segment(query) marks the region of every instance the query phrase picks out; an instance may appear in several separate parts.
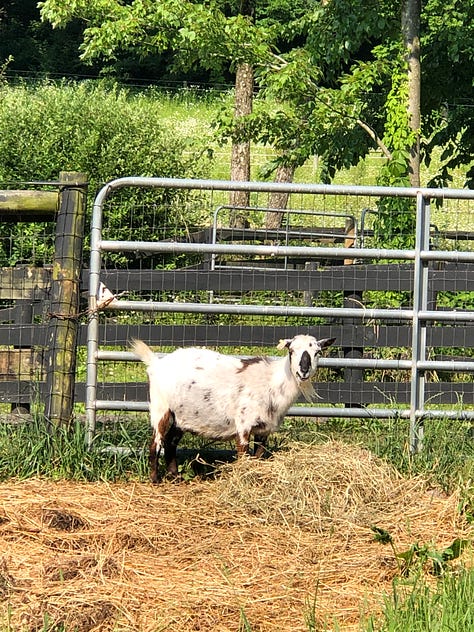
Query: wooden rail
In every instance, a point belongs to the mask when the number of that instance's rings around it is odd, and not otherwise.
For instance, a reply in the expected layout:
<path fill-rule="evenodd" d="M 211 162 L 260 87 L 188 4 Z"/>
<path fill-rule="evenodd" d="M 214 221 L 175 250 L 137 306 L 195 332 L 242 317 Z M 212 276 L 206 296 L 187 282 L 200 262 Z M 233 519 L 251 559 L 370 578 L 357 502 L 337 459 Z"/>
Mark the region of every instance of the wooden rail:
<path fill-rule="evenodd" d="M 160 270 L 104 270 L 101 278 L 111 292 L 137 295 L 163 292 L 163 300 L 170 300 L 170 294 L 187 293 L 187 300 L 200 300 L 200 292 L 210 292 L 214 302 L 225 301 L 234 296 L 236 301 L 245 293 L 260 292 L 281 292 L 283 301 L 288 291 L 303 303 L 307 292 L 315 294 L 326 291 L 364 298 L 365 291 L 387 292 L 395 291 L 413 293 L 413 264 L 399 264 L 365 264 L 330 266 L 325 268 L 289 270 L 233 269 L 222 268 L 212 271 L 204 269 Z M 272 348 L 280 338 L 290 338 L 298 333 L 309 333 L 321 338 L 336 337 L 338 348 L 349 358 L 362 351 L 365 358 L 386 358 L 386 349 L 400 358 L 410 359 L 412 327 L 406 322 L 331 322 L 300 325 L 261 325 L 241 322 L 237 324 L 217 323 L 203 316 L 200 322 L 191 319 L 189 323 L 120 324 L 111 319 L 99 327 L 99 338 L 105 347 L 126 347 L 132 338 L 141 338 L 158 347 L 191 346 L 231 347 L 252 346 Z M 391 405 L 394 401 L 405 406 L 410 400 L 410 376 L 379 370 L 369 377 L 365 370 L 329 372 L 328 381 L 316 385 L 317 391 L 326 403 L 358 405 Z M 439 292 L 474 292 L 474 264 L 446 263 L 438 269 L 429 268 L 429 285 L 434 303 Z M 427 377 L 426 396 L 436 405 L 474 404 L 474 382 L 453 382 L 443 372 Z M 471 323 L 438 326 L 433 322 L 427 326 L 427 346 L 437 355 L 439 349 L 474 348 Z M 126 384 L 106 382 L 98 385 L 98 398 L 105 400 L 146 400 L 146 384 Z M 76 384 L 76 396 L 80 402 L 85 396 L 83 384 Z M 82 326 L 79 335 L 80 344 L 86 343 L 86 328 Z"/>

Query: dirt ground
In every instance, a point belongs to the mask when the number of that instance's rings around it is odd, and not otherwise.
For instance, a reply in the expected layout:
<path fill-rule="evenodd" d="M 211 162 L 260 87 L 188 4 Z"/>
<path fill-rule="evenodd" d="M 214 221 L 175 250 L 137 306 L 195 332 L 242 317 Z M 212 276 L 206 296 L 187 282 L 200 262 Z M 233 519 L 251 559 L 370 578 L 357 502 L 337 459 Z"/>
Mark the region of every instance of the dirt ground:
<path fill-rule="evenodd" d="M 469 528 L 459 516 L 457 494 L 448 497 L 419 479 L 405 479 L 364 449 L 335 442 L 316 446 L 293 446 L 262 462 L 248 459 L 224 467 L 216 479 L 186 483 L 143 484 L 81 483 L 35 479 L 0 483 L 0 628 L 11 630 L 131 630 L 156 632 L 160 630 L 230 632 L 249 630 L 256 632 L 308 632 L 311 621 L 345 630 L 357 630 L 361 614 L 380 611 L 382 594 L 391 590 L 391 580 L 398 571 L 392 549 L 374 541 L 371 525 L 389 530 L 399 551 L 417 542 L 444 549 L 456 538 L 469 536 Z"/>

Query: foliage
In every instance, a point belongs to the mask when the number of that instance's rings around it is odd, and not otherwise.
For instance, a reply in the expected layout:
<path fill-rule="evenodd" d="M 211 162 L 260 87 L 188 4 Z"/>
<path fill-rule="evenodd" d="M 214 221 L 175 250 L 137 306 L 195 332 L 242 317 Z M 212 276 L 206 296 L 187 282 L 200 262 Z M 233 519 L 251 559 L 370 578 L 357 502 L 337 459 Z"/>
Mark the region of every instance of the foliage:
<path fill-rule="evenodd" d="M 246 134 L 273 145 L 281 161 L 298 166 L 309 156 L 318 154 L 324 167 L 322 176 L 327 182 L 339 169 L 355 164 L 374 147 L 382 150 L 397 179 L 405 166 L 406 147 L 389 145 L 387 134 L 394 126 L 403 132 L 406 128 L 406 105 L 400 98 L 398 119 L 389 100 L 396 95 L 392 77 L 396 76 L 404 53 L 400 45 L 400 2 L 334 0 L 324 3 L 301 0 L 291 3 L 286 0 L 258 0 L 253 3 L 254 20 L 241 16 L 237 4 L 216 0 L 210 4 L 169 0 L 158 3 L 146 0 L 123 3 L 116 0 L 75 0 L 65 3 L 60 0 L 46 0 L 40 3 L 43 29 L 52 24 L 55 37 L 60 37 L 61 30 L 84 25 L 82 51 L 83 60 L 113 72 L 132 66 L 139 55 L 149 74 L 187 79 L 202 71 L 214 81 L 227 77 L 237 63 L 245 60 L 254 65 L 260 96 L 273 95 L 282 104 L 275 109 L 274 102 L 267 102 L 257 114 L 233 127 L 232 115 L 228 112 L 222 121 L 222 133 L 233 138 Z M 447 184 L 453 168 L 472 163 L 474 141 L 471 94 L 473 53 L 474 0 L 429 0 L 423 4 L 421 18 L 423 149 L 428 163 L 437 147 L 443 147 L 442 167 L 432 183 Z M 279 165 L 276 161 L 269 165 L 268 174 Z M 466 182 L 474 176 L 467 166 Z"/>
<path fill-rule="evenodd" d="M 449 547 L 439 550 L 428 544 L 421 545 L 417 542 L 413 543 L 407 551 L 398 551 L 395 545 L 392 535 L 386 530 L 373 524 L 371 527 L 375 540 L 383 545 L 390 545 L 391 547 L 401 575 L 406 576 L 413 574 L 421 575 L 428 565 L 429 572 L 437 576 L 441 575 L 448 570 L 448 563 L 459 558 L 464 549 L 465 549 L 471 541 L 464 539 L 456 538 Z"/>
<path fill-rule="evenodd" d="M 159 104 L 145 94 L 133 95 L 123 87 L 90 82 L 57 84 L 46 82 L 33 87 L 21 86 L 14 88 L 2 87 L 0 94 L 0 180 L 12 181 L 56 179 L 60 171 L 69 170 L 88 172 L 92 192 L 112 178 L 127 175 L 174 177 L 197 175 L 196 170 L 201 165 L 204 173 L 205 161 L 201 159 L 205 146 L 163 128 L 159 122 Z"/>
<path fill-rule="evenodd" d="M 442 148 L 442 165 L 437 176 L 431 181 L 430 186 L 445 186 L 451 182 L 453 168 L 466 166 L 466 186 L 474 188 L 474 117 L 472 103 L 473 78 L 472 65 L 474 58 L 474 2 L 461 0 L 428 0 L 423 3 L 422 21 L 423 80 L 426 87 L 422 92 L 423 108 L 426 113 L 424 121 L 426 142 L 425 149 L 428 163 L 437 147 Z"/>
<path fill-rule="evenodd" d="M 380 102 L 368 102 L 368 95 L 379 90 L 380 86 L 390 75 L 390 65 L 376 58 L 374 65 L 360 59 L 352 74 L 346 71 L 356 55 L 373 40 L 398 31 L 398 16 L 391 3 L 350 3 L 337 1 L 322 5 L 298 3 L 290 12 L 284 4 L 285 22 L 279 23 L 274 16 L 281 17 L 283 11 L 270 11 L 274 3 L 264 3 L 260 20 L 260 3 L 256 3 L 256 20 L 252 21 L 230 9 L 231 15 L 225 12 L 226 4 L 217 2 L 209 6 L 197 3 L 178 3 L 174 0 L 162 3 L 136 2 L 123 6 L 111 0 L 93 3 L 77 0 L 66 5 L 55 0 L 40 3 L 43 18 L 58 26 L 66 24 L 75 17 L 89 21 L 84 33 L 83 56 L 89 60 L 102 56 L 113 59 L 119 50 L 139 50 L 146 56 L 153 50 L 174 51 L 173 62 L 177 68 L 186 69 L 197 64 L 216 70 L 227 64 L 232 68 L 243 61 L 255 66 L 257 80 L 263 95 L 271 95 L 290 106 L 278 111 L 275 117 L 268 109 L 261 115 L 244 121 L 245 128 L 231 116 L 222 126 L 222 133 L 239 142 L 245 132 L 256 140 L 270 141 L 288 164 L 301 165 L 309 155 L 318 154 L 326 166 L 325 179 L 331 178 L 337 169 L 355 164 L 373 145 L 373 138 L 380 144 L 380 133 L 370 119 L 380 118 Z"/>
<path fill-rule="evenodd" d="M 160 121 L 160 100 L 156 100 L 149 92 L 135 93 L 111 83 L 84 82 L 80 83 L 63 82 L 59 84 L 43 82 L 33 87 L 21 85 L 16 87 L 0 86 L 0 181 L 11 182 L 57 180 L 60 171 L 81 171 L 88 174 L 90 197 L 94 198 L 97 190 L 110 180 L 124 175 L 174 177 L 206 177 L 212 155 L 208 152 L 210 140 L 203 132 L 197 140 L 189 136 L 186 130 L 179 131 L 176 125 L 163 126 Z M 9 245 L 9 251 L 3 253 L 2 265 L 15 263 L 26 258 L 40 262 L 51 245 L 36 238 L 43 228 L 37 224 L 22 230 L 23 239 L 1 240 Z M 174 211 L 176 220 L 181 217 L 180 210 L 185 207 L 186 193 L 164 191 L 155 194 L 149 205 L 144 204 L 142 222 L 151 231 L 161 229 L 163 222 L 156 214 Z M 127 205 L 122 204 L 111 219 L 111 227 L 126 240 L 134 237 L 127 230 Z M 9 237 L 10 226 L 3 225 L 0 234 Z M 24 238 L 28 238 L 30 254 Z"/>

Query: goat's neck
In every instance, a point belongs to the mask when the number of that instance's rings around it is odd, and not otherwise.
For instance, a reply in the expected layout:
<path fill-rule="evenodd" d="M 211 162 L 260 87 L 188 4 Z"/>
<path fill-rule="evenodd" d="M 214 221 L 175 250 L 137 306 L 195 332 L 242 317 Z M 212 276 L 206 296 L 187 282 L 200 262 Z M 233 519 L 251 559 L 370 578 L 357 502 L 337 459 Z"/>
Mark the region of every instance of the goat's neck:
<path fill-rule="evenodd" d="M 286 399 L 289 401 L 290 405 L 297 399 L 300 392 L 307 401 L 312 401 L 315 393 L 311 380 L 302 381 L 298 381 L 291 370 L 290 359 L 288 355 L 286 358 L 278 361 L 280 363 L 281 374 L 283 376 L 284 387 L 284 391 L 287 396 Z"/>
<path fill-rule="evenodd" d="M 292 404 L 298 397 L 300 390 L 297 380 L 291 371 L 290 361 L 288 355 L 287 357 L 276 360 L 273 369 L 273 374 L 272 383 L 276 393 L 278 393 L 279 402 L 282 409 Z"/>

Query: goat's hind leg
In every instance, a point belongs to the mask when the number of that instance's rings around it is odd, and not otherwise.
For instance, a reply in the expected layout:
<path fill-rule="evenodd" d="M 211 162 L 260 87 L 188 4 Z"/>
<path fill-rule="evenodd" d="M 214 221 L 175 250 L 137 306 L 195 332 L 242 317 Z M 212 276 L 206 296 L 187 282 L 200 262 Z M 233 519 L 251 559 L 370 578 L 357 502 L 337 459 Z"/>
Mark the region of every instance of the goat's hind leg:
<path fill-rule="evenodd" d="M 174 415 L 168 408 L 164 414 L 157 418 L 151 409 L 152 415 L 153 436 L 150 446 L 149 458 L 150 468 L 150 478 L 153 483 L 157 483 L 159 480 L 158 474 L 159 458 L 162 446 L 166 443 L 166 437 L 169 431 L 174 425 Z"/>
<path fill-rule="evenodd" d="M 177 461 L 177 447 L 183 435 L 183 431 L 177 427 L 174 422 L 169 429 L 164 440 L 164 455 L 167 474 L 168 475 L 173 478 L 178 478 L 179 475 Z"/>
<path fill-rule="evenodd" d="M 254 458 L 261 458 L 267 451 L 267 443 L 268 435 L 254 435 Z"/>
<path fill-rule="evenodd" d="M 150 478 L 152 483 L 158 483 L 159 480 L 158 475 L 158 468 L 159 458 L 161 450 L 161 441 L 158 445 L 157 440 L 157 434 L 154 429 L 149 449 L 149 456 Z"/>

